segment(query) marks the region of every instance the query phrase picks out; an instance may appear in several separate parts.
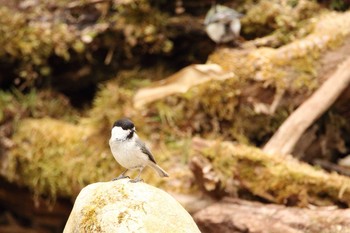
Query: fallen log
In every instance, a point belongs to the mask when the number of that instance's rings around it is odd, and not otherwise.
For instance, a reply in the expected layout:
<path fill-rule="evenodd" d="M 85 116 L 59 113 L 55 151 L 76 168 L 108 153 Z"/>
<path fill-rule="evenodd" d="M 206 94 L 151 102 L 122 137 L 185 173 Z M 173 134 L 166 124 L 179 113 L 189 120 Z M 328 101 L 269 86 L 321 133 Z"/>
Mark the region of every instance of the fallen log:
<path fill-rule="evenodd" d="M 200 84 L 214 80 L 225 80 L 233 77 L 235 75 L 231 72 L 228 72 L 223 70 L 219 65 L 215 64 L 201 64 L 189 66 L 172 75 L 166 79 L 154 83 L 153 87 L 148 87 L 142 88 L 136 92 L 133 100 L 135 108 L 141 108 L 145 105 L 152 102 L 177 93 L 185 93 L 191 88 Z"/>
<path fill-rule="evenodd" d="M 195 138 L 193 141 L 193 149 L 196 151 L 191 160 L 190 167 L 194 174 L 198 185 L 204 192 L 215 198 L 220 198 L 228 196 L 241 197 L 248 195 L 256 199 L 263 199 L 266 201 L 279 204 L 304 207 L 310 205 L 324 206 L 335 205 L 346 207 L 350 206 L 350 178 L 333 173 L 329 173 L 319 168 L 314 167 L 306 163 L 301 162 L 289 155 L 276 156 L 265 153 L 257 148 L 241 144 L 235 144 L 231 142 L 211 141 Z"/>
<path fill-rule="evenodd" d="M 302 233 L 306 232 L 311 233 L 330 232 L 334 233 L 339 232 L 350 232 L 350 209 L 339 209 L 333 206 L 327 207 L 302 208 L 271 204 L 263 204 L 255 202 L 244 201 L 239 199 L 231 199 L 227 198 L 196 213 L 194 218 L 202 232 L 238 233 L 244 232 L 265 233 L 275 233 L 279 232 L 290 233 Z"/>

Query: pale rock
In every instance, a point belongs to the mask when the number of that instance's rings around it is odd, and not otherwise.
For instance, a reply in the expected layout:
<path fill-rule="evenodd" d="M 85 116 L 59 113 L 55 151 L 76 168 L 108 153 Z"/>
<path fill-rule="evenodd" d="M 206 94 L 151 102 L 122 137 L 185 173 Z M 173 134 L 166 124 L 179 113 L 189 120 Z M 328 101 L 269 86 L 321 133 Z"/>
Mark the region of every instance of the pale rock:
<path fill-rule="evenodd" d="M 165 232 L 169 233 L 174 232 L 184 232 L 193 233 L 200 232 L 194 221 L 190 215 L 174 198 L 164 191 L 157 188 L 141 182 L 137 183 L 132 183 L 127 179 L 117 180 L 117 181 L 94 183 L 82 189 L 75 202 L 73 209 L 65 226 L 64 233 L 99 232 L 136 232 L 140 233 L 145 232 Z"/>

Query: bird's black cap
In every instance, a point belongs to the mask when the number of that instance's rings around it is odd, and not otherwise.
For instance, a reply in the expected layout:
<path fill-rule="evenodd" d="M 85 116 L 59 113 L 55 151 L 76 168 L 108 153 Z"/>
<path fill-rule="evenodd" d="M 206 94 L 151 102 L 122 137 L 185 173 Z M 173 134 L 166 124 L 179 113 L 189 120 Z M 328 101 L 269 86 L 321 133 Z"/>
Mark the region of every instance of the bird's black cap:
<path fill-rule="evenodd" d="M 126 118 L 123 118 L 119 120 L 114 123 L 113 127 L 118 126 L 116 127 L 120 127 L 124 130 L 133 129 L 135 127 L 132 121 Z"/>

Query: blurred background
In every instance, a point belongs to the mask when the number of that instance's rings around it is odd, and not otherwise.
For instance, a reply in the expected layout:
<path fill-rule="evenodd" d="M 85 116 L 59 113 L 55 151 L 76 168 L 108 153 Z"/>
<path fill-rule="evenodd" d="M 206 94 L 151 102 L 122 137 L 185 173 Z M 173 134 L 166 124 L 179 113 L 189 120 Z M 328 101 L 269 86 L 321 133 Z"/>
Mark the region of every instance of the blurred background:
<path fill-rule="evenodd" d="M 286 208 L 290 206 L 299 208 L 332 206 L 337 209 L 346 210 L 350 203 L 350 156 L 350 90 L 349 81 L 329 83 L 325 90 L 334 90 L 336 94 L 331 102 L 318 98 L 310 111 L 319 113 L 313 119 L 307 110 L 298 117 L 310 120 L 290 148 L 283 150 L 270 141 L 283 123 L 309 98 L 339 71 L 348 80 L 347 69 L 340 66 L 350 55 L 350 0 L 240 0 L 236 1 L 186 0 L 57 0 L 20 0 L 0 2 L 0 232 L 62 232 L 78 192 L 89 183 L 112 180 L 123 170 L 113 158 L 108 145 L 111 127 L 114 121 L 122 117 L 132 118 L 140 136 L 151 149 L 157 161 L 170 175 L 170 179 L 160 179 L 150 168 L 142 175 L 145 182 L 161 188 L 172 194 L 193 216 L 203 232 L 245 232 L 226 228 L 216 228 L 214 216 L 203 216 L 201 211 L 228 198 L 262 204 L 278 204 Z M 285 131 L 286 143 L 298 129 Z M 319 232 L 310 226 L 310 232 Z M 327 91 L 320 96 L 328 97 Z"/>

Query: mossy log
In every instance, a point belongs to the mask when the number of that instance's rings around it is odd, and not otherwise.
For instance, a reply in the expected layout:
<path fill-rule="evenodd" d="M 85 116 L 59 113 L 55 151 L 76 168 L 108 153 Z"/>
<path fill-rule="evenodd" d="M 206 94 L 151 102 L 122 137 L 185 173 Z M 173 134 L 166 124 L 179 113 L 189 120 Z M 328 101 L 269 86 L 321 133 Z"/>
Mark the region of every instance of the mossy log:
<path fill-rule="evenodd" d="M 244 43 L 241 49 L 226 48 L 216 50 L 209 58 L 207 63 L 220 65 L 228 74 L 223 74 L 231 77 L 227 79 L 217 79 L 194 85 L 185 93 L 177 93 L 171 92 L 143 106 L 147 115 L 161 118 L 162 123 L 168 124 L 174 132 L 174 127 L 181 132 L 185 129 L 194 134 L 198 133 L 204 136 L 219 134 L 228 140 L 236 140 L 242 143 L 252 143 L 259 146 L 264 144 L 291 112 L 295 109 L 323 83 L 337 67 L 338 63 L 344 61 L 347 56 L 344 52 L 348 44 L 350 32 L 350 12 L 341 13 L 327 12 L 309 21 L 310 29 L 307 34 L 289 43 L 277 48 L 265 47 L 256 48 Z M 174 85 L 166 80 L 162 84 L 156 83 L 147 87 L 148 93 Z M 144 93 L 146 89 L 141 89 L 135 94 Z M 134 99 L 135 106 L 142 101 Z M 143 94 L 142 99 L 148 99 Z"/>
<path fill-rule="evenodd" d="M 91 168 L 87 168 L 87 164 L 91 163 L 98 164 L 106 170 L 110 169 L 108 163 L 104 158 L 105 153 L 100 143 L 104 143 L 95 138 L 89 139 L 91 128 L 77 126 L 73 124 L 49 118 L 44 118 L 39 120 L 23 120 L 17 127 L 14 137 L 12 138 L 14 145 L 12 149 L 3 157 L 1 167 L 1 173 L 6 179 L 18 184 L 29 188 L 37 196 L 43 195 L 49 197 L 53 200 L 58 197 L 64 197 L 69 198 L 74 196 L 79 192 L 81 187 L 85 185 L 88 180 L 96 180 L 101 175 L 98 171 L 92 172 Z M 90 156 L 93 152 L 97 156 Z"/>
<path fill-rule="evenodd" d="M 121 173 L 123 169 L 115 160 L 110 151 L 108 144 L 108 140 L 110 136 L 110 127 L 104 132 L 97 135 L 94 128 L 83 123 L 79 124 L 74 124 L 48 118 L 41 119 L 28 119 L 24 120 L 18 125 L 13 138 L 12 137 L 13 148 L 3 156 L 0 166 L 0 175 L 6 179 L 21 186 L 27 187 L 37 196 L 47 196 L 49 200 L 54 200 L 59 197 L 69 198 L 73 198 L 77 195 L 81 188 L 92 182 L 111 180 Z M 185 171 L 180 174 L 174 175 L 167 180 L 161 179 L 150 169 L 143 172 L 142 177 L 149 183 L 159 186 L 173 180 L 180 179 L 184 176 L 188 176 Z M 159 164 L 168 159 L 169 153 L 159 153 L 159 149 L 153 150 Z M 170 160 L 166 163 L 161 165 L 167 170 L 168 165 L 174 167 L 175 161 Z M 176 189 L 177 183 L 173 185 L 169 184 L 167 190 Z M 180 166 L 182 170 L 187 170 L 182 163 Z"/>
<path fill-rule="evenodd" d="M 306 206 L 310 204 L 321 206 L 333 205 L 350 206 L 350 178 L 333 173 L 329 173 L 305 163 L 301 162 L 289 155 L 269 155 L 256 148 L 229 142 L 220 142 L 208 141 L 197 138 L 193 142 L 193 146 L 197 152 L 197 156 L 193 157 L 191 164 L 192 169 L 203 190 L 213 196 L 217 197 L 242 195 L 242 193 L 249 193 L 274 203 L 289 205 Z"/>

